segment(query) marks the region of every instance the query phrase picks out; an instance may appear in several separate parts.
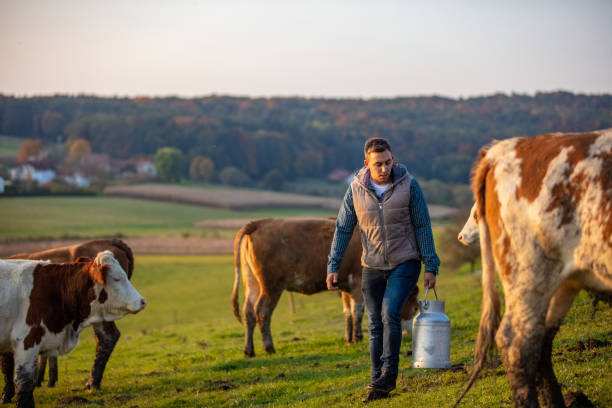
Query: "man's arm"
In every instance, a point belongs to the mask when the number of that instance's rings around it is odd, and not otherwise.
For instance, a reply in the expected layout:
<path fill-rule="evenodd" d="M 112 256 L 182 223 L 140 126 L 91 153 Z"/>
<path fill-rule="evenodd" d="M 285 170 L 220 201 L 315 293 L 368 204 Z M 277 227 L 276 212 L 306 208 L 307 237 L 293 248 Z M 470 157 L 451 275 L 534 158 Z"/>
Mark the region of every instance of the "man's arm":
<path fill-rule="evenodd" d="M 327 272 L 327 286 L 329 290 L 337 289 L 338 273 L 342 260 L 351 238 L 356 224 L 357 224 L 357 219 L 353 204 L 352 191 L 350 185 L 345 195 L 336 220 L 336 228 L 328 257 Z"/>
<path fill-rule="evenodd" d="M 424 278 L 426 287 L 433 287 L 435 284 L 435 275 L 437 275 L 440 261 L 436 253 L 431 226 L 430 218 L 426 201 L 423 193 L 416 179 L 413 179 L 410 187 L 410 209 L 411 217 L 415 230 L 416 239 L 425 267 L 425 274 Z"/>

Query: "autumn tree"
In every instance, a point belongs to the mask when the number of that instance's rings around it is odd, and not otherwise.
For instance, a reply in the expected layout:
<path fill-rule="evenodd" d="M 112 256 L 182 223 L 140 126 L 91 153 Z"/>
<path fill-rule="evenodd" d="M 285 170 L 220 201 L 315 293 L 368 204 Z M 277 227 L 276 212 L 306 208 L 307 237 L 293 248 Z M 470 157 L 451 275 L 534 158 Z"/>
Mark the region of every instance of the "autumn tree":
<path fill-rule="evenodd" d="M 185 160 L 181 151 L 174 147 L 164 147 L 157 150 L 154 159 L 154 163 L 159 177 L 162 181 L 177 182 L 182 178 L 185 165 Z"/>
<path fill-rule="evenodd" d="M 40 156 L 43 151 L 43 145 L 41 139 L 34 139 L 30 138 L 25 140 L 20 144 L 20 149 L 18 153 L 17 160 L 19 163 L 23 163 Z"/>
<path fill-rule="evenodd" d="M 69 159 L 73 161 L 77 161 L 81 156 L 92 153 L 90 142 L 87 140 L 82 138 L 78 138 L 69 144 Z"/>
<path fill-rule="evenodd" d="M 190 178 L 193 180 L 202 180 L 208 182 L 212 182 L 215 178 L 215 169 L 214 162 L 210 158 L 203 156 L 197 156 L 192 159 L 189 170 Z"/>
<path fill-rule="evenodd" d="M 47 136 L 55 136 L 60 134 L 62 129 L 62 125 L 63 117 L 61 113 L 55 112 L 51 110 L 45 110 L 42 116 L 41 123 L 42 133 Z"/>
<path fill-rule="evenodd" d="M 319 176 L 323 168 L 324 164 L 324 159 L 323 155 L 321 151 L 309 150 L 304 150 L 306 151 L 299 152 L 295 161 L 294 166 L 295 171 L 298 176 L 305 177 L 311 177 Z"/>

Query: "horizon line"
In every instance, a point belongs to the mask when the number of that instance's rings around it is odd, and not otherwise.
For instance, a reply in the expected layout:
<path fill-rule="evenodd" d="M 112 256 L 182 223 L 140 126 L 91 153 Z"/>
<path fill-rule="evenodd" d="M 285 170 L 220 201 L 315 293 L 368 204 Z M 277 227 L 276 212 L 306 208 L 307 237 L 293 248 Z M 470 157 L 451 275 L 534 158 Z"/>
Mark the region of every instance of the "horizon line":
<path fill-rule="evenodd" d="M 215 92 L 191 95 L 169 94 L 141 94 L 137 93 L 131 94 L 114 94 L 79 92 L 77 93 L 63 92 L 39 93 L 5 93 L 0 90 L 0 97 L 10 97 L 22 99 L 29 98 L 72 97 L 91 97 L 105 99 L 201 99 L 213 97 L 245 98 L 250 99 L 296 99 L 319 100 L 372 100 L 395 99 L 424 98 L 438 98 L 454 100 L 460 100 L 482 98 L 501 95 L 506 96 L 523 96 L 534 97 L 539 94 L 544 94 L 567 93 L 577 96 L 610 96 L 612 93 L 608 91 L 597 92 L 579 91 L 575 91 L 560 88 L 549 90 L 540 90 L 532 92 L 521 92 L 513 91 L 507 92 L 501 91 L 497 91 L 489 93 L 479 93 L 468 95 L 451 96 L 437 93 L 425 94 L 404 94 L 381 96 L 329 96 L 319 95 L 287 94 L 254 95 L 234 93 L 219 93 Z"/>

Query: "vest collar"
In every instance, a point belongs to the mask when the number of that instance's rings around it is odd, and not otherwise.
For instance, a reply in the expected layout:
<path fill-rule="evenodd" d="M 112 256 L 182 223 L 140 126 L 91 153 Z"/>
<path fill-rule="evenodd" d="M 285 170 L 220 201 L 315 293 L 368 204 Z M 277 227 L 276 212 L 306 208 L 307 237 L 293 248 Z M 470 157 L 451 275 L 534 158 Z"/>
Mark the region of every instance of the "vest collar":
<path fill-rule="evenodd" d="M 391 176 L 391 180 L 389 188 L 390 189 L 401 182 L 405 177 L 406 179 L 408 173 L 407 168 L 403 165 L 398 163 L 392 167 Z M 355 178 L 356 182 L 364 188 L 367 189 L 372 189 L 370 184 L 371 180 L 370 169 L 364 166 L 356 173 Z"/>

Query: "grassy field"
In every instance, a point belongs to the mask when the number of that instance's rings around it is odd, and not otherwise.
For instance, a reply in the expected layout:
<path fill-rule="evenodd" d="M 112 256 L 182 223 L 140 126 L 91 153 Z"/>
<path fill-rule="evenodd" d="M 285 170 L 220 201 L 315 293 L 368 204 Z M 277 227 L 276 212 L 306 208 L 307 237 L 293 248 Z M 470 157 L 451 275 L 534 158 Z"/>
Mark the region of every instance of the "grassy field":
<path fill-rule="evenodd" d="M 31 197 L 27 198 L 0 198 L 0 240 L 39 238 L 87 238 L 115 236 L 185 236 L 222 237 L 233 238 L 235 232 L 195 227 L 195 223 L 202 220 L 219 219 L 312 216 L 326 217 L 335 215 L 337 211 L 309 209 L 267 209 L 240 211 L 136 199 L 100 197 Z"/>
<path fill-rule="evenodd" d="M 104 195 L 167 201 L 201 205 L 218 208 L 224 208 L 238 210 L 245 210 L 267 208 L 301 208 L 305 207 L 337 211 L 341 202 L 340 198 L 321 197 L 299 194 L 241 188 L 207 184 L 192 184 L 185 185 L 154 183 L 147 183 L 143 184 L 119 185 L 108 186 L 104 190 Z"/>
<path fill-rule="evenodd" d="M 231 313 L 229 300 L 234 274 L 230 256 L 176 256 L 138 255 L 133 282 L 148 301 L 147 309 L 135 316 L 129 316 L 118 322 L 122 336 L 108 365 L 101 390 L 88 394 L 81 390 L 93 360 L 95 346 L 91 329 L 83 333 L 80 345 L 69 355 L 59 359 L 59 381 L 54 389 L 43 388 L 35 390 L 35 398 L 39 407 L 56 407 L 61 398 L 79 396 L 91 401 L 88 406 L 121 407 L 242 407 L 258 406 L 279 407 L 337 407 L 360 406 L 369 375 L 367 340 L 360 344 L 346 345 L 343 341 L 343 317 L 338 294 L 328 292 L 308 297 L 296 295 L 296 314 L 290 314 L 286 294 L 282 297 L 273 316 L 272 327 L 277 353 L 268 357 L 263 352 L 260 336 L 256 330 L 255 342 L 257 357 L 250 359 L 243 358 L 243 329 Z M 603 308 L 592 321 L 590 299 L 583 292 L 574 304 L 554 343 L 554 364 L 564 392 L 582 390 L 599 408 L 612 406 L 612 346 L 608 345 L 580 351 L 577 342 L 591 338 L 605 341 L 611 334 L 612 308 Z M 465 372 L 410 368 L 411 359 L 405 355 L 411 346 L 410 335 L 403 341 L 398 388 L 391 399 L 368 404 L 373 407 L 449 407 L 462 388 L 466 377 Z M 437 293 L 446 301 L 446 309 L 452 323 L 451 361 L 453 365 L 471 364 L 481 296 L 480 276 L 455 273 L 442 269 Z M 488 407 L 513 406 L 503 367 L 488 368 L 466 398 L 463 407 Z"/>
<path fill-rule="evenodd" d="M 23 140 L 19 138 L 8 136 L 0 135 L 0 157 L 16 157 L 19 151 L 20 146 Z"/>

